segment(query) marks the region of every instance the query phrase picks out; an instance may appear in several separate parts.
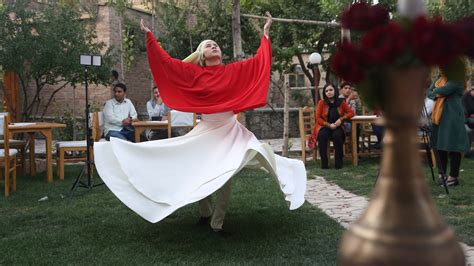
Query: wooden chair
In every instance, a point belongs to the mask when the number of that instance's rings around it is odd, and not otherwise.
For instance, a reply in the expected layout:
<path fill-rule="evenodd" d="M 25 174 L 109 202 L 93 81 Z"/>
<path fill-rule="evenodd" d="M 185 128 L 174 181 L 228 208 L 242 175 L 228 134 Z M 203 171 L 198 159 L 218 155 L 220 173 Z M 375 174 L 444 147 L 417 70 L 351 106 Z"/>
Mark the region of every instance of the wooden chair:
<path fill-rule="evenodd" d="M 87 157 L 86 158 L 87 146 L 86 140 L 81 140 L 79 141 L 63 141 L 57 142 L 57 175 L 59 176 L 60 180 L 64 180 L 64 166 L 66 162 L 70 163 L 75 162 L 86 161 Z M 90 113 L 91 120 L 90 125 L 92 129 L 92 137 L 93 141 L 99 141 L 102 135 L 103 130 L 101 130 L 101 122 L 103 127 L 103 116 L 102 112 L 96 112 L 91 114 Z M 80 153 L 80 156 L 74 156 L 69 158 L 65 157 L 66 153 Z M 93 151 L 91 151 L 91 159 L 93 155 Z"/>
<path fill-rule="evenodd" d="M 174 110 L 171 110 L 168 114 L 168 138 L 172 138 L 172 129 L 175 128 L 186 128 L 191 129 L 195 127 L 197 123 L 196 113 L 190 113 L 182 112 Z"/>
<path fill-rule="evenodd" d="M 92 137 L 94 142 L 105 141 L 105 138 L 103 138 L 104 128 L 105 121 L 104 120 L 104 116 L 103 112 L 94 112 L 92 115 L 92 120 L 91 124 L 92 128 Z"/>
<path fill-rule="evenodd" d="M 316 121 L 315 120 L 315 116 L 314 109 L 310 107 L 299 108 L 299 127 L 301 143 L 302 156 L 302 160 L 306 165 L 307 157 L 307 153 L 312 152 L 313 161 L 316 162 L 317 160 L 317 154 L 318 148 L 317 146 L 312 150 L 307 149 L 306 141 L 311 135 L 315 126 Z M 346 139 L 343 148 L 344 158 L 352 158 L 351 153 L 348 152 L 351 145 L 351 142 Z M 328 141 L 328 159 L 331 153 L 334 153 L 333 141 Z"/>
<path fill-rule="evenodd" d="M 427 149 L 427 144 L 428 146 L 427 139 L 425 139 L 423 135 L 419 135 L 418 137 L 419 145 L 418 152 L 426 158 L 428 157 L 427 152 L 430 151 L 430 154 L 429 154 L 431 162 L 433 166 L 433 168 L 436 168 L 437 166 L 436 158 L 434 149 L 430 148 Z"/>
<path fill-rule="evenodd" d="M 312 153 L 313 161 L 316 162 L 317 158 L 317 146 L 312 150 L 308 150 L 306 143 L 308 138 L 310 137 L 315 126 L 315 115 L 314 108 L 308 107 L 299 108 L 299 126 L 301 145 L 301 159 L 306 165 L 307 155 L 308 153 Z"/>
<path fill-rule="evenodd" d="M 10 149 L 15 149 L 20 152 L 19 153 L 17 157 L 17 164 L 21 165 L 21 172 L 24 173 L 26 172 L 26 155 L 27 157 L 26 150 L 27 152 L 29 142 L 25 140 L 14 139 L 12 135 L 10 135 L 9 144 Z M 0 130 L 2 131 L 0 135 L 3 135 L 3 121 L 3 116 L 8 115 L 8 113 L 0 113 L 0 117 L 2 117 L 0 121 Z M 4 142 L 3 138 L 1 139 L 0 140 L 0 148 L 4 148 Z"/>
<path fill-rule="evenodd" d="M 3 115 L 2 119 L 3 121 L 3 128 L 2 126 L 3 134 L 3 149 L 0 149 L 0 163 L 2 166 L 4 171 L 0 173 L 2 173 L 4 179 L 5 193 L 5 197 L 8 197 L 10 194 L 10 177 L 12 180 L 11 189 L 13 192 L 16 191 L 16 177 L 17 171 L 16 173 L 17 159 L 17 149 L 10 149 L 10 134 L 8 129 L 8 125 L 10 121 L 9 119 L 9 115 Z"/>
<path fill-rule="evenodd" d="M 360 143 L 362 154 L 365 150 L 367 145 L 368 153 L 369 155 L 371 152 L 371 148 L 372 144 L 376 144 L 372 142 L 373 137 L 377 137 L 376 136 L 370 124 L 362 124 L 362 126 L 360 132 L 361 141 Z M 368 115 L 369 113 L 367 109 L 363 104 L 362 106 L 362 115 Z"/>

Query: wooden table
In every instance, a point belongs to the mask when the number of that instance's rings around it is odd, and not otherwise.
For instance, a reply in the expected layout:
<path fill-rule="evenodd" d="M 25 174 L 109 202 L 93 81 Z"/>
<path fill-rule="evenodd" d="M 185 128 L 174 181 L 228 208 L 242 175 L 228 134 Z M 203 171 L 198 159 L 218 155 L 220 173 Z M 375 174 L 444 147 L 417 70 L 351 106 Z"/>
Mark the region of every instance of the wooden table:
<path fill-rule="evenodd" d="M 135 129 L 135 141 L 136 143 L 140 142 L 140 136 L 143 131 L 147 129 L 167 129 L 168 127 L 168 121 L 136 121 L 138 122 L 133 122 L 133 125 Z"/>
<path fill-rule="evenodd" d="M 36 175 L 35 152 L 35 133 L 38 132 L 44 135 L 46 139 L 46 150 L 47 178 L 47 182 L 53 182 L 52 157 L 52 129 L 59 128 L 64 128 L 67 126 L 64 124 L 55 123 L 39 122 L 33 122 L 31 123 L 14 123 L 9 125 L 8 128 L 12 134 L 23 133 L 28 133 L 30 138 L 30 173 L 32 176 Z"/>
<path fill-rule="evenodd" d="M 358 166 L 358 153 L 359 155 L 357 144 L 357 125 L 362 124 L 368 124 L 372 123 L 381 124 L 382 122 L 382 118 L 374 115 L 365 115 L 361 116 L 356 116 L 352 117 L 351 122 L 351 130 L 352 152 L 352 162 L 354 166 Z"/>

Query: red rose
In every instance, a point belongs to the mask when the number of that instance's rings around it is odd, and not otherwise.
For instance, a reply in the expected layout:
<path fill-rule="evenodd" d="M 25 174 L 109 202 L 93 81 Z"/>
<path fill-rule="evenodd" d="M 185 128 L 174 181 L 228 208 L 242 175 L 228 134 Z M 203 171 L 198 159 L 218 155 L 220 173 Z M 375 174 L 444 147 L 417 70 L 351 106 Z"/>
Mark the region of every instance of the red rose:
<path fill-rule="evenodd" d="M 445 66 L 449 64 L 463 52 L 463 37 L 458 28 L 453 25 L 446 24 L 442 22 L 441 18 L 436 18 L 430 22 L 424 17 L 418 17 L 415 21 L 411 33 L 411 40 L 415 54 L 425 63 L 429 65 L 434 65 Z"/>
<path fill-rule="evenodd" d="M 341 23 L 343 28 L 351 29 L 356 30 L 368 30 L 374 27 L 379 25 L 386 24 L 389 20 L 389 14 L 387 9 L 381 5 L 377 5 L 371 6 L 364 2 L 359 2 L 354 4 L 348 9 L 344 11 L 341 17 Z"/>
<path fill-rule="evenodd" d="M 463 40 L 462 38 L 464 49 L 464 54 L 465 54 L 471 58 L 474 59 L 474 17 L 471 17 L 463 19 L 455 24 L 455 25 L 463 36 Z"/>
<path fill-rule="evenodd" d="M 387 8 L 381 4 L 372 5 L 369 11 L 369 19 L 372 23 L 371 28 L 377 26 L 387 24 L 390 20 L 389 12 Z"/>
<path fill-rule="evenodd" d="M 367 56 L 367 64 L 389 64 L 404 50 L 407 45 L 407 38 L 405 33 L 398 24 L 391 22 L 387 24 L 373 29 L 371 31 L 364 35 L 361 41 L 361 48 Z"/>
<path fill-rule="evenodd" d="M 348 42 L 344 42 L 338 46 L 337 52 L 335 54 L 332 60 L 331 65 L 332 70 L 336 73 L 336 75 L 345 80 L 352 83 L 358 83 L 364 79 L 364 74 L 362 68 L 362 61 L 361 50 L 357 47 Z"/>

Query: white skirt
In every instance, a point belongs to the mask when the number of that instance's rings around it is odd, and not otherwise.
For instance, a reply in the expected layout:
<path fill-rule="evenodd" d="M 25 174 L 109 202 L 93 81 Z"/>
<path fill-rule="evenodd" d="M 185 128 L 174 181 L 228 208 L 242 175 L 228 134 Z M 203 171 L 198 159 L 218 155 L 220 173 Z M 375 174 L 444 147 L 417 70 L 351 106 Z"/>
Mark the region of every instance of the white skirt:
<path fill-rule="evenodd" d="M 276 178 L 284 195 L 290 210 L 296 209 L 304 203 L 304 197 L 306 189 L 306 171 L 304 165 L 301 161 L 275 155 L 269 146 L 258 141 L 254 135 L 238 122 L 232 112 L 204 115 L 201 121 L 194 129 L 184 136 L 174 138 L 138 143 L 132 143 L 116 138 L 111 138 L 110 142 L 98 142 L 94 144 L 94 159 L 97 170 L 101 178 L 115 195 L 127 206 L 148 221 L 154 223 L 163 219 L 181 207 L 200 200 L 213 193 L 224 185 L 228 180 L 246 166 L 256 166 L 263 167 Z"/>

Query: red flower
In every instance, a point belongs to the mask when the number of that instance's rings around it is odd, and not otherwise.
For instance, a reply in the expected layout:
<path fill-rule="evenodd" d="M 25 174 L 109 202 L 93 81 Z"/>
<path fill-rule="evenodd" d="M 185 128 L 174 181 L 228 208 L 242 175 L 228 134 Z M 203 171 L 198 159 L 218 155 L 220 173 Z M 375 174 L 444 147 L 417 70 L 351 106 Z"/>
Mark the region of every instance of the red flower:
<path fill-rule="evenodd" d="M 344 42 L 338 46 L 337 51 L 332 60 L 331 65 L 332 70 L 341 78 L 349 82 L 354 83 L 358 83 L 364 79 L 364 74 L 362 68 L 362 61 L 361 50 L 357 47 L 348 42 Z"/>
<path fill-rule="evenodd" d="M 415 54 L 425 63 L 429 65 L 434 65 L 445 66 L 450 63 L 463 52 L 463 37 L 458 28 L 452 25 L 444 24 L 440 18 L 437 18 L 432 21 L 428 21 L 425 17 L 418 17 L 414 22 L 411 34 L 411 39 Z"/>
<path fill-rule="evenodd" d="M 474 17 L 470 17 L 462 20 L 456 23 L 455 25 L 461 33 L 463 36 L 463 40 L 462 38 L 464 49 L 464 54 L 465 54 L 471 58 L 474 59 Z"/>
<path fill-rule="evenodd" d="M 389 20 L 389 14 L 387 9 L 381 5 L 377 5 L 371 6 L 364 2 L 354 3 L 348 10 L 344 11 L 341 17 L 341 23 L 343 28 L 357 30 L 368 30 L 376 26 L 386 24 Z"/>
<path fill-rule="evenodd" d="M 407 45 L 407 40 L 406 35 L 399 25 L 393 22 L 387 24 L 376 28 L 364 35 L 361 41 L 361 46 L 362 50 L 366 53 L 367 57 L 367 64 L 389 64 L 404 50 Z"/>

